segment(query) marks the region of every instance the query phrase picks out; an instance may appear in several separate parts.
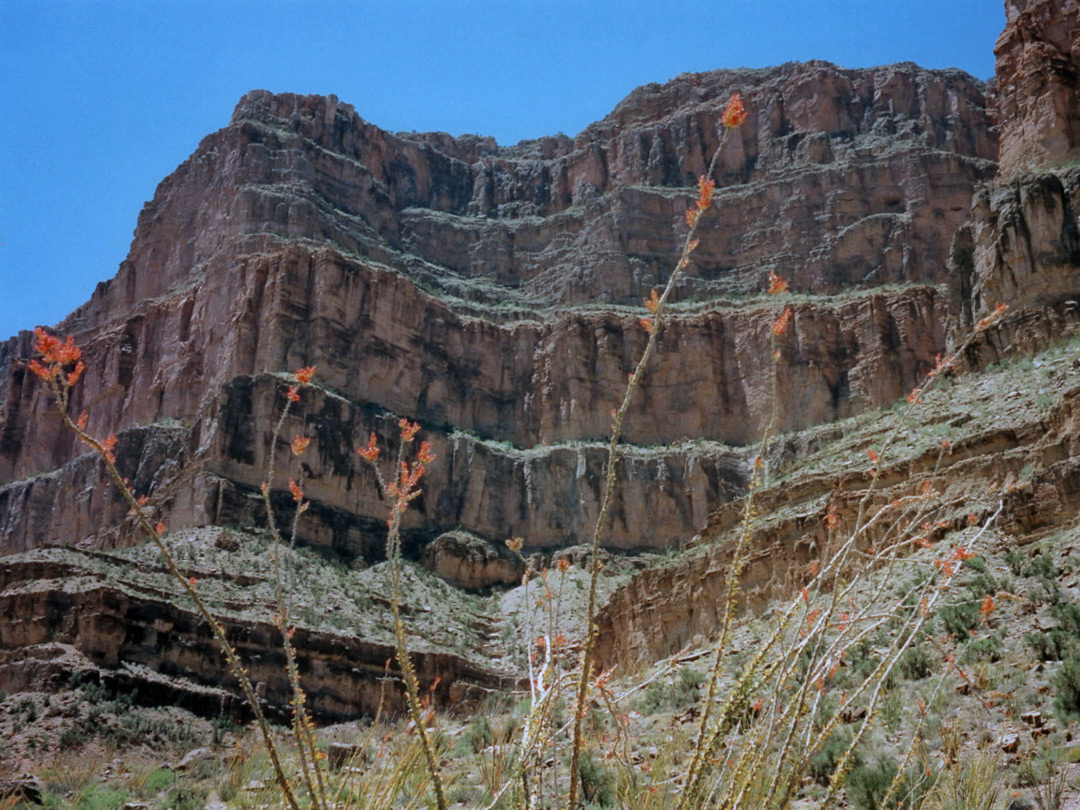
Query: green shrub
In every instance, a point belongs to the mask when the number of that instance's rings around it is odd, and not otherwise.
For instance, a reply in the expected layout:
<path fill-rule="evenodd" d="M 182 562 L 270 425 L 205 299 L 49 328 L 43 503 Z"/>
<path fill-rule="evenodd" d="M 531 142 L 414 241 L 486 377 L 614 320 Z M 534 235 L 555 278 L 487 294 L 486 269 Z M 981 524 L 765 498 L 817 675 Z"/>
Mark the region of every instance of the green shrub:
<path fill-rule="evenodd" d="M 980 599 L 986 595 L 992 596 L 1000 590 L 1007 590 L 1006 588 L 1002 588 L 1000 583 L 989 573 L 982 572 L 977 574 L 965 583 L 965 587 L 969 593 L 972 599 Z"/>
<path fill-rule="evenodd" d="M 1056 578 L 1058 575 L 1058 571 L 1052 559 L 1048 555 L 1040 554 L 1033 557 L 1031 561 L 1023 570 L 1023 575 L 1029 577 L 1041 577 Z"/>
<path fill-rule="evenodd" d="M 1003 645 L 1001 639 L 995 635 L 991 635 L 969 643 L 961 656 L 961 663 L 967 664 L 983 660 L 995 662 L 1001 659 L 1000 651 Z"/>
<path fill-rule="evenodd" d="M 955 637 L 958 642 L 966 642 L 970 637 L 971 632 L 980 624 L 979 604 L 967 602 L 958 604 L 949 605 L 941 609 L 939 616 L 943 631 L 947 634 Z"/>
<path fill-rule="evenodd" d="M 975 555 L 963 561 L 962 566 L 965 569 L 969 569 L 981 573 L 986 573 L 987 569 L 985 558 L 980 555 Z"/>
<path fill-rule="evenodd" d="M 876 758 L 873 764 L 861 765 L 853 768 L 846 785 L 849 799 L 856 810 L 883 810 L 882 802 L 897 773 L 898 766 L 892 759 L 883 756 Z M 894 794 L 894 800 L 887 807 L 905 810 L 921 806 L 923 798 L 929 789 L 929 785 L 921 783 L 915 768 L 909 768 L 901 778 L 900 783 Z"/>
<path fill-rule="evenodd" d="M 838 762 L 851 744 L 852 738 L 850 732 L 842 729 L 832 733 L 820 750 L 811 757 L 809 764 L 809 773 L 817 781 L 822 784 L 827 784 L 835 769 Z M 855 765 L 858 766 L 858 758 L 856 754 Z"/>
<path fill-rule="evenodd" d="M 705 682 L 705 675 L 692 667 L 683 667 L 671 684 L 666 684 L 659 678 L 650 683 L 635 704 L 635 709 L 644 715 L 650 715 L 664 710 L 678 711 L 686 708 L 698 702 L 701 685 Z"/>
<path fill-rule="evenodd" d="M 207 793 L 205 789 L 188 787 L 183 788 L 175 787 L 166 794 L 164 802 L 159 802 L 159 806 L 171 810 L 204 810 Z"/>
<path fill-rule="evenodd" d="M 615 798 L 615 781 L 613 773 L 605 766 L 590 752 L 583 752 L 579 760 L 579 774 L 582 794 L 585 801 L 598 807 L 613 807 Z"/>
<path fill-rule="evenodd" d="M 1014 549 L 1011 549 L 1005 553 L 1004 559 L 1010 570 L 1014 576 L 1021 576 L 1024 567 L 1025 557 L 1022 553 Z"/>
<path fill-rule="evenodd" d="M 912 646 L 904 652 L 899 662 L 899 672 L 907 680 L 922 680 L 934 673 L 934 659 L 927 650 L 920 646 Z"/>
<path fill-rule="evenodd" d="M 456 746 L 461 753 L 478 753 L 494 743 L 494 734 L 490 722 L 486 716 L 477 714 L 471 720 L 459 738 Z"/>
<path fill-rule="evenodd" d="M 1080 638 L 1080 605 L 1072 603 L 1064 603 L 1060 602 L 1051 606 L 1049 610 L 1050 614 L 1058 623 L 1061 629 L 1076 637 Z"/>
<path fill-rule="evenodd" d="M 1063 662 L 1061 668 L 1053 678 L 1052 683 L 1056 690 L 1054 702 L 1054 709 L 1057 716 L 1064 724 L 1076 719 L 1080 719 L 1080 659 L 1073 657 L 1068 657 Z"/>
<path fill-rule="evenodd" d="M 92 783 L 79 794 L 73 805 L 74 810 L 118 810 L 127 800 L 127 791 L 121 788 L 111 789 L 96 783 Z"/>
<path fill-rule="evenodd" d="M 838 672 L 833 681 L 834 686 L 842 689 L 849 688 L 863 681 L 870 676 L 881 662 L 881 658 L 873 653 L 875 640 L 868 638 L 863 638 L 848 648 L 848 653 L 845 659 L 845 664 Z"/>
<path fill-rule="evenodd" d="M 160 768 L 152 773 L 147 779 L 144 786 L 147 793 L 154 794 L 166 789 L 175 785 L 177 781 L 176 776 L 173 771 L 167 768 Z"/>
<path fill-rule="evenodd" d="M 1062 660 L 1075 646 L 1075 641 L 1071 639 L 1060 629 L 1056 628 L 1046 632 L 1038 631 L 1024 635 L 1025 642 L 1032 651 L 1037 660 L 1044 661 L 1053 661 Z"/>
<path fill-rule="evenodd" d="M 678 676 L 670 687 L 668 699 L 672 708 L 676 710 L 684 709 L 698 702 L 700 688 L 705 681 L 705 675 L 692 667 L 685 667 L 679 671 Z"/>

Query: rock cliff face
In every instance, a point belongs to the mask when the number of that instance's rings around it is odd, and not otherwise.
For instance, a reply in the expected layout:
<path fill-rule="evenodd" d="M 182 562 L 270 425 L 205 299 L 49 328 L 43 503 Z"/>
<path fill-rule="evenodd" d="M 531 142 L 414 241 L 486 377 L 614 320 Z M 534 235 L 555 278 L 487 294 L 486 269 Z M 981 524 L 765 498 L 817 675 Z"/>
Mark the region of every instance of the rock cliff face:
<path fill-rule="evenodd" d="M 1080 4 L 1075 0 L 1006 0 L 1007 25 L 996 45 L 998 92 L 996 107 L 1001 143 L 1001 170 L 1006 174 L 1018 170 L 1056 166 L 1080 157 Z"/>
<path fill-rule="evenodd" d="M 816 62 L 764 70 L 714 71 L 641 88 L 575 138 L 553 137 L 502 148 L 486 138 L 384 132 L 334 98 L 249 92 L 226 125 L 165 180 L 141 214 L 129 257 L 58 330 L 76 336 L 90 367 L 71 402 L 95 434 L 119 433 L 119 466 L 172 529 L 260 523 L 254 497 L 265 474 L 272 426 L 286 403 L 287 371 L 314 364 L 318 385 L 305 391 L 283 432 L 314 438 L 302 460 L 312 507 L 299 522 L 298 539 L 338 563 L 373 563 L 382 557 L 387 509 L 354 451 L 373 431 L 393 453 L 397 418 L 418 420 L 439 457 L 406 521 L 406 553 L 415 558 L 448 531 L 471 534 L 469 552 L 447 543 L 428 551 L 428 565 L 465 587 L 480 587 L 503 562 L 494 544 L 518 534 L 533 551 L 581 543 L 597 516 L 609 415 L 647 338 L 638 321 L 642 297 L 663 284 L 676 260 L 695 183 L 719 141 L 717 117 L 732 92 L 743 92 L 750 114 L 720 155 L 716 201 L 700 227 L 702 239 L 630 416 L 608 546 L 626 551 L 668 547 L 710 527 L 710 516 L 745 492 L 751 447 L 771 412 L 773 384 L 767 359 L 774 304 L 761 294 L 771 270 L 789 279 L 798 295 L 777 372 L 779 426 L 790 431 L 854 417 L 895 400 L 917 383 L 946 345 L 948 259 L 960 255 L 952 234 L 969 219 L 977 185 L 995 176 L 997 145 L 981 83 L 957 71 L 929 71 L 907 64 L 857 71 Z M 122 503 L 62 426 L 42 385 L 27 369 L 33 336 L 24 332 L 0 345 L 0 554 L 21 554 L 42 546 L 122 547 L 134 541 Z M 994 283 L 972 261 L 961 296 L 975 318 Z M 124 610 L 110 613 L 110 648 L 126 650 L 141 631 Z M 105 615 L 104 596 L 82 591 L 91 615 Z M 283 471 L 270 483 L 283 508 L 290 504 Z"/>
<path fill-rule="evenodd" d="M 1007 0 L 1008 26 L 997 42 L 997 96 L 994 112 L 1000 132 L 1002 177 L 979 186 L 972 200 L 971 220 L 956 231 L 949 257 L 949 345 L 954 350 L 1000 303 L 1009 306 L 1007 317 L 979 334 L 960 359 L 960 380 L 947 396 L 936 400 L 906 429 L 910 434 L 947 439 L 948 447 L 916 442 L 893 458 L 881 478 L 877 506 L 931 486 L 944 533 L 963 527 L 963 510 L 981 519 L 1000 497 L 998 524 L 1017 546 L 1076 525 L 1080 513 L 1080 466 L 1075 438 L 1078 399 L 1076 349 L 1080 307 L 1080 170 L 1064 165 L 1077 157 L 1080 48 L 1080 6 L 1070 0 Z M 851 468 L 892 429 L 884 417 L 878 426 L 854 420 L 783 439 L 767 454 L 783 481 L 760 492 L 752 558 L 743 581 L 742 607 L 755 610 L 799 587 L 827 542 L 824 521 L 829 507 L 849 526 L 869 479 L 866 472 Z M 600 615 L 600 654 L 607 666 L 622 660 L 649 660 L 673 654 L 686 644 L 706 640 L 717 630 L 725 592 L 724 578 L 740 513 L 735 503 L 711 513 L 701 543 L 679 562 L 642 573 L 612 597 Z M 1023 369 L 1016 358 L 1043 351 L 1033 368 Z M 871 531 L 866 544 L 877 542 Z"/>
<path fill-rule="evenodd" d="M 661 525 L 616 545 L 664 545 L 700 527 L 703 516 L 741 488 L 745 473 L 710 450 L 704 466 L 675 445 L 689 439 L 744 445 L 760 431 L 771 382 L 759 370 L 770 312 L 745 297 L 775 268 L 807 292 L 834 292 L 853 283 L 941 282 L 951 233 L 966 217 L 974 184 L 993 172 L 994 149 L 980 84 L 960 73 L 923 71 L 910 64 L 857 72 L 813 62 L 765 71 L 719 71 L 638 89 L 609 116 L 572 140 L 558 137 L 501 149 L 483 139 L 383 133 L 334 99 L 251 93 L 241 101 L 228 128 L 208 137 L 143 210 L 128 261 L 60 329 L 77 335 L 92 366 L 72 408 L 88 408 L 92 432 L 179 425 L 187 430 L 185 458 L 229 479 L 245 463 L 244 484 L 257 483 L 264 428 L 282 402 L 264 391 L 256 406 L 246 400 L 255 378 L 305 365 L 318 365 L 320 383 L 360 432 L 380 410 L 418 420 L 437 437 L 460 432 L 553 459 L 535 467 L 494 446 L 454 472 L 457 491 L 510 469 L 512 484 L 488 521 L 463 515 L 452 493 L 430 484 L 425 519 L 433 533 L 458 526 L 493 539 L 520 529 L 535 546 L 563 543 L 581 530 L 576 516 L 543 517 L 538 528 L 525 479 L 546 475 L 576 503 L 575 489 L 588 484 L 589 450 L 546 446 L 602 440 L 623 380 L 645 340 L 632 306 L 664 278 L 673 263 L 691 185 L 716 144 L 718 110 L 733 89 L 745 92 L 752 115 L 723 154 L 718 202 L 680 296 L 684 311 L 672 323 L 627 430 L 634 445 L 662 445 L 667 472 L 641 471 L 675 481 L 660 507 Z M 797 428 L 887 402 L 909 388 L 943 345 L 943 298 L 932 288 L 798 306 L 791 366 L 781 370 L 783 426 Z M 0 479 L 16 480 L 62 467 L 80 452 L 54 416 L 40 386 L 24 372 L 31 340 L 24 334 L 2 348 Z M 81 541 L 111 522 L 91 509 L 84 529 L 50 518 L 33 537 L 10 520 L 0 548 L 16 551 L 55 537 Z M 51 486 L 63 513 L 69 494 L 51 484 L 30 482 L 6 494 L 10 502 L 40 502 Z M 206 519 L 197 506 L 182 511 L 174 494 L 172 520 L 186 526 Z M 357 474 L 341 447 L 334 471 L 347 491 Z M 350 497 L 325 502 L 329 509 L 356 511 Z M 308 419 L 334 420 L 321 398 Z"/>
<path fill-rule="evenodd" d="M 239 690 L 208 627 L 172 589 L 164 590 L 121 579 L 86 563 L 77 555 L 51 556 L 46 554 L 0 559 L 0 679 L 6 688 L 19 687 L 19 676 L 29 661 L 48 660 L 51 644 L 73 644 L 90 663 L 112 671 L 122 664 L 128 688 L 162 690 L 153 673 L 171 677 L 173 698 L 195 710 L 227 711 L 242 716 L 246 710 L 242 700 L 231 700 L 230 690 Z M 375 716 L 381 703 L 387 711 L 403 707 L 405 698 L 398 681 L 381 680 L 395 654 L 393 645 L 345 633 L 312 630 L 301 625 L 294 636 L 304 688 L 309 693 L 311 710 L 325 720 L 353 718 L 366 714 Z M 268 705 L 286 717 L 290 693 L 280 635 L 272 621 L 225 617 L 226 632 Z M 418 674 L 426 684 L 435 684 L 431 695 L 440 705 L 477 703 L 492 689 L 513 687 L 516 682 L 453 652 L 422 650 L 412 655 Z M 218 705 L 203 706 L 205 687 L 219 687 Z"/>

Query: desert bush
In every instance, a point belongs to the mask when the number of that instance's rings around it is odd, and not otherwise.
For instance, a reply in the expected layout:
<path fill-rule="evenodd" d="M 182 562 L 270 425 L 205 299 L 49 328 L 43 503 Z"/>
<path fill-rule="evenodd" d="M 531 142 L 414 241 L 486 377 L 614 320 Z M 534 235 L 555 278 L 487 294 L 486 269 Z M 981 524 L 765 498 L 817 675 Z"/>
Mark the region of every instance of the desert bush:
<path fill-rule="evenodd" d="M 971 602 L 962 602 L 962 603 L 947 605 L 942 608 L 939 615 L 943 632 L 947 635 L 952 636 L 959 642 L 966 642 L 971 636 L 971 632 L 980 625 L 979 604 Z"/>
<path fill-rule="evenodd" d="M 899 774 L 899 766 L 893 758 L 881 754 L 871 762 L 854 767 L 848 780 L 848 796 L 853 806 L 858 810 L 884 810 L 888 807 L 897 810 L 912 810 L 919 807 L 932 784 L 918 766 L 908 768 L 903 774 Z M 893 795 L 895 803 L 885 804 L 885 800 L 889 795 Z"/>
<path fill-rule="evenodd" d="M 1052 617 L 1057 621 L 1061 630 L 1076 638 L 1080 638 L 1080 605 L 1069 602 L 1059 602 L 1050 606 L 1049 612 Z"/>
<path fill-rule="evenodd" d="M 1080 718 L 1080 657 L 1070 656 L 1064 659 L 1058 672 L 1054 675 L 1052 682 L 1055 692 L 1053 705 L 1056 714 L 1062 722 L 1067 723 Z"/>
<path fill-rule="evenodd" d="M 490 721 L 486 716 L 478 714 L 474 716 L 458 739 L 456 747 L 461 753 L 477 753 L 490 746 L 495 742 L 495 736 Z"/>
<path fill-rule="evenodd" d="M 1031 795 L 1038 810 L 1061 810 L 1064 805 L 1065 796 L 1069 786 L 1067 762 L 1058 748 L 1052 746 L 1041 751 L 1037 761 L 1028 760 L 1023 764 L 1030 770 L 1031 786 Z"/>
<path fill-rule="evenodd" d="M 920 680 L 930 677 L 934 671 L 935 658 L 922 646 L 912 646 L 905 651 L 899 662 L 899 672 L 906 680 Z"/>
<path fill-rule="evenodd" d="M 92 783 L 77 795 L 72 804 L 73 810 L 118 810 L 123 805 L 127 798 L 127 791 L 121 788 L 110 788 L 96 783 Z"/>
<path fill-rule="evenodd" d="M 1026 560 L 1025 555 L 1016 549 L 1009 549 L 1004 556 L 1004 560 L 1007 565 L 1014 576 L 1021 576 Z"/>
<path fill-rule="evenodd" d="M 822 784 L 827 784 L 835 772 L 838 764 L 852 746 L 852 736 L 850 732 L 841 729 L 832 733 L 818 751 L 810 758 L 808 770 L 811 777 Z M 852 767 L 859 767 L 857 758 Z"/>
<path fill-rule="evenodd" d="M 654 680 L 644 689 L 641 697 L 634 702 L 634 709 L 644 715 L 650 715 L 661 711 L 682 710 L 698 702 L 700 695 L 700 689 L 707 677 L 694 667 L 682 667 L 670 684 L 659 678 Z"/>
<path fill-rule="evenodd" d="M 613 774 L 590 750 L 581 754 L 579 758 L 579 773 L 582 795 L 586 802 L 598 808 L 606 808 L 614 806 L 615 794 L 615 779 Z"/>
<path fill-rule="evenodd" d="M 1024 641 L 1038 660 L 1043 661 L 1057 661 L 1062 660 L 1074 652 L 1077 647 L 1077 640 L 1069 634 L 1059 628 L 1053 628 L 1047 631 L 1035 631 L 1024 635 Z"/>
<path fill-rule="evenodd" d="M 992 810 L 997 804 L 1003 777 L 999 762 L 992 756 L 980 753 L 972 756 L 947 769 L 937 782 L 927 801 L 923 806 L 936 810 Z"/>
<path fill-rule="evenodd" d="M 153 795 L 176 785 L 177 779 L 175 772 L 168 768 L 158 768 L 149 774 L 144 783 L 144 788 L 146 792 Z"/>
<path fill-rule="evenodd" d="M 966 647 L 960 657 L 961 664 L 969 664 L 981 661 L 996 662 L 1001 659 L 1001 652 L 1004 646 L 1001 638 L 996 635 L 990 635 L 970 642 Z"/>

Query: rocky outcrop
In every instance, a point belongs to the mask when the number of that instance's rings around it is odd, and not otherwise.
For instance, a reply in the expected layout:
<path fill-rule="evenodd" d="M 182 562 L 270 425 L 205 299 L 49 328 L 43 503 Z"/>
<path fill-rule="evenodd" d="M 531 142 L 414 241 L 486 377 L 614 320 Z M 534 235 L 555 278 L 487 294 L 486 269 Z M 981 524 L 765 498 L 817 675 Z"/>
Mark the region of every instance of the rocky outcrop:
<path fill-rule="evenodd" d="M 1012 310 L 1049 311 L 1077 308 L 1080 297 L 1080 234 L 1076 218 L 1080 207 L 1080 170 L 1074 169 L 1056 173 L 1015 174 L 1009 179 L 987 185 L 976 194 L 973 204 L 973 221 L 959 230 L 953 246 L 950 306 L 953 317 L 950 328 L 954 341 L 970 332 L 976 322 L 990 313 L 999 303 L 1006 303 Z"/>
<path fill-rule="evenodd" d="M 993 111 L 1000 134 L 1000 179 L 981 188 L 973 200 L 972 222 L 957 231 L 951 255 L 950 305 L 952 341 L 956 342 L 1000 303 L 1021 314 L 1008 338 L 1008 347 L 1021 351 L 1048 345 L 1055 321 L 1071 320 L 1080 300 L 1080 237 L 1077 220 L 1080 201 L 1080 170 L 1067 166 L 1080 156 L 1080 7 L 1074 0 L 1006 0 L 1007 25 L 997 43 L 997 91 Z"/>
<path fill-rule="evenodd" d="M 1050 378 L 1057 381 L 1062 402 L 1047 413 L 1017 402 L 1019 392 L 999 390 L 992 398 L 996 414 L 985 423 L 971 422 L 971 397 L 985 397 L 986 386 L 967 382 L 954 407 L 933 406 L 933 414 L 911 420 L 914 429 L 929 421 L 958 426 L 963 433 L 944 448 L 932 440 L 924 451 L 894 460 L 882 469 L 866 514 L 882 512 L 883 518 L 860 534 L 862 548 L 875 546 L 906 531 L 905 526 L 933 522 L 932 542 L 967 528 L 972 519 L 981 524 L 1001 506 L 995 525 L 1019 545 L 1074 524 L 1080 519 L 1080 447 L 1076 430 L 1080 412 L 1080 369 L 1067 356 L 1059 360 Z M 711 640 L 721 625 L 727 592 L 726 577 L 744 513 L 742 504 L 735 503 L 713 512 L 696 548 L 689 549 L 680 561 L 646 570 L 613 594 L 598 616 L 598 654 L 604 666 L 656 660 Z M 810 577 L 811 563 L 829 557 L 830 541 L 825 518 L 831 510 L 839 522 L 834 536 L 849 537 L 871 478 L 865 448 L 881 448 L 882 432 L 871 428 L 846 438 L 851 449 L 834 451 L 826 472 L 796 472 L 755 495 L 755 513 L 763 516 L 752 524 L 749 557 L 740 583 L 739 610 L 761 611 L 774 601 L 795 594 Z M 888 514 L 889 506 L 919 494 L 932 496 L 916 517 Z M 837 433 L 822 437 L 824 447 L 845 437 Z M 861 457 L 853 470 L 851 456 Z"/>
<path fill-rule="evenodd" d="M 123 663 L 121 685 L 160 695 L 168 693 L 197 712 L 217 713 L 223 709 L 241 717 L 247 710 L 208 625 L 172 590 L 160 590 L 130 580 L 117 563 L 108 568 L 86 566 L 75 554 L 59 559 L 46 555 L 0 558 L 0 689 L 26 688 L 26 679 L 48 666 L 50 644 L 70 645 L 90 662 L 110 673 Z M 310 710 L 325 721 L 359 717 L 403 708 L 404 694 L 394 660 L 395 647 L 353 633 L 314 630 L 300 623 L 293 637 L 302 686 L 308 694 Z M 262 620 L 231 616 L 227 610 L 218 614 L 231 643 L 240 655 L 259 694 L 270 708 L 286 716 L 290 693 L 280 635 L 268 613 Z M 479 702 L 489 690 L 515 686 L 512 677 L 467 656 L 427 645 L 411 655 L 419 678 L 437 704 L 458 705 Z M 406 604 L 407 613 L 417 608 Z"/>
<path fill-rule="evenodd" d="M 949 254 L 949 348 L 968 346 L 957 364 L 960 374 L 978 375 L 992 364 L 1019 362 L 1017 357 L 1055 346 L 1075 346 L 1080 314 L 1080 241 L 1077 218 L 1080 202 L 1080 170 L 1060 165 L 1076 159 L 1080 145 L 1080 6 L 1072 0 L 1006 0 L 1008 24 L 998 43 L 996 118 L 1000 130 L 1002 177 L 979 187 L 973 199 L 971 222 L 957 229 Z M 915 417 L 911 428 L 931 433 L 938 424 L 962 435 L 893 462 L 878 480 L 872 510 L 931 486 L 942 535 L 964 528 L 964 510 L 980 521 L 1000 505 L 997 525 L 1018 545 L 1074 525 L 1080 515 L 1080 473 L 1074 429 L 1080 400 L 1075 357 L 1066 348 L 1051 374 L 1037 376 L 1038 398 L 1062 400 L 1049 414 L 1039 412 L 1031 372 L 971 385 L 974 397 L 957 413 L 958 402 L 936 401 L 933 413 Z M 867 449 L 880 448 L 882 431 L 866 430 L 864 442 L 853 441 L 838 427 L 780 439 L 767 454 L 771 468 L 790 472 L 786 481 L 756 494 L 756 512 L 766 517 L 754 524 L 750 560 L 741 584 L 740 607 L 759 610 L 775 597 L 789 594 L 806 580 L 808 563 L 821 557 L 828 544 L 824 523 L 829 506 L 847 529 L 870 480 L 867 472 L 858 470 Z M 725 579 L 742 510 L 733 502 L 711 514 L 703 534 L 707 543 L 679 563 L 643 572 L 610 599 L 600 616 L 600 656 L 607 666 L 621 660 L 649 660 L 675 653 L 685 644 L 701 643 L 715 634 L 726 599 Z M 848 454 L 829 457 L 830 470 L 798 471 L 799 464 L 831 444 L 847 442 Z M 970 334 L 1000 304 L 1008 305 L 1008 315 L 968 341 Z M 985 402 L 993 403 L 993 424 L 979 424 L 975 416 Z M 870 530 L 864 540 L 870 546 L 878 540 Z M 1011 404 L 1031 397 L 1026 408 Z M 993 389 L 1007 380 L 1008 390 Z"/>
<path fill-rule="evenodd" d="M 1001 143 L 1000 165 L 1003 173 L 1057 166 L 1080 157 L 1080 4 L 1075 0 L 1006 0 L 1007 26 L 995 45 L 998 90 L 995 108 Z"/>
<path fill-rule="evenodd" d="M 483 590 L 496 585 L 513 586 L 520 582 L 525 569 L 524 561 L 505 546 L 500 547 L 466 532 L 456 531 L 441 535 L 425 547 L 421 560 L 423 566 L 445 581 L 457 587 L 472 590 Z"/>

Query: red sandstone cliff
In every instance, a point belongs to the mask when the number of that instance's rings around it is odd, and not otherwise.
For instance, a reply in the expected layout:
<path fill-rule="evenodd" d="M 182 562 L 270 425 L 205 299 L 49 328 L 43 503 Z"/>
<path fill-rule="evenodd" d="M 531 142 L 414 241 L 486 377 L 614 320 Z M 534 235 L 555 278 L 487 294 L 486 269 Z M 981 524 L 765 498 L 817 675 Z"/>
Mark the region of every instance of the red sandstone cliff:
<path fill-rule="evenodd" d="M 745 297 L 774 269 L 813 294 L 895 282 L 942 282 L 951 233 L 966 218 L 975 183 L 993 174 L 995 150 L 980 84 L 959 72 L 924 71 L 910 64 L 855 72 L 813 62 L 760 71 L 716 71 L 638 89 L 607 117 L 574 138 L 550 138 L 502 149 L 486 139 L 385 133 L 333 98 L 251 93 L 240 102 L 229 126 L 210 137 L 161 187 L 141 215 L 130 254 L 117 275 L 59 327 L 77 336 L 92 365 L 72 407 L 89 411 L 92 431 L 133 430 L 121 441 L 127 471 L 168 504 L 171 525 L 202 525 L 219 519 L 221 493 L 258 484 L 267 426 L 282 403 L 266 375 L 315 364 L 327 396 L 303 403 L 297 416 L 318 438 L 312 492 L 329 523 L 304 528 L 309 540 L 333 535 L 336 550 L 375 545 L 383 511 L 347 450 L 349 441 L 379 428 L 383 411 L 418 419 L 445 452 L 415 520 L 418 542 L 457 525 L 493 540 L 518 531 L 537 547 L 574 542 L 588 523 L 597 484 L 599 452 L 559 444 L 603 440 L 610 408 L 645 337 L 635 321 L 640 298 L 664 279 L 675 258 L 691 186 L 716 142 L 718 110 L 733 90 L 743 91 L 752 114 L 723 155 L 718 196 L 692 270 L 678 292 L 686 312 L 672 321 L 627 429 L 631 443 L 668 448 L 646 453 L 639 471 L 624 470 L 624 492 L 649 489 L 650 497 L 628 496 L 614 546 L 662 546 L 701 528 L 706 514 L 739 491 L 746 474 L 722 447 L 681 449 L 687 439 L 743 445 L 760 431 L 769 386 L 760 365 L 770 313 Z M 798 305 L 783 388 L 782 423 L 794 429 L 888 402 L 910 387 L 944 345 L 944 299 L 934 287 Z M 12 551 L 46 543 L 107 542 L 110 496 L 85 484 L 77 495 L 67 465 L 80 451 L 61 430 L 41 387 L 24 372 L 31 341 L 23 334 L 0 347 L 0 478 L 15 482 L 0 490 L 1 548 Z M 168 429 L 168 463 L 140 455 L 147 424 Z M 678 483 L 657 492 L 650 485 L 658 477 Z"/>
<path fill-rule="evenodd" d="M 969 219 L 977 185 L 995 175 L 997 147 L 981 83 L 961 73 L 901 65 L 853 71 L 818 62 L 769 69 L 688 75 L 640 89 L 582 134 L 499 147 L 489 139 L 381 131 L 335 99 L 252 92 L 242 99 L 227 127 L 211 135 L 160 187 L 141 215 L 128 260 L 58 329 L 76 335 L 90 365 L 71 407 L 89 412 L 92 433 L 119 432 L 119 465 L 172 528 L 259 524 L 256 493 L 266 466 L 271 428 L 285 403 L 286 370 L 317 365 L 317 387 L 306 390 L 283 433 L 314 438 L 304 460 L 311 508 L 300 521 L 299 539 L 335 561 L 380 560 L 387 512 L 354 449 L 373 431 L 392 451 L 397 417 L 419 420 L 438 455 L 405 528 L 406 552 L 417 558 L 435 538 L 460 529 L 492 544 L 517 533 L 535 550 L 577 544 L 596 520 L 609 414 L 647 337 L 638 324 L 641 301 L 674 265 L 695 181 L 716 144 L 718 112 L 733 91 L 743 92 L 751 115 L 721 156 L 716 201 L 631 415 L 607 545 L 624 550 L 667 547 L 714 527 L 716 515 L 745 492 L 749 449 L 771 411 L 768 328 L 776 312 L 760 293 L 770 270 L 781 273 L 799 293 L 778 370 L 780 427 L 797 430 L 865 413 L 908 392 L 946 346 L 947 310 L 957 296 L 977 313 L 973 289 L 991 290 L 970 264 L 967 287 L 945 290 L 954 232 Z M 42 386 L 27 370 L 32 336 L 25 332 L 0 345 L 0 512 L 0 555 L 48 546 L 112 547 L 132 541 L 119 497 L 102 482 L 100 468 L 62 429 Z M 0 609 L 17 622 L 3 644 L 43 644 L 55 634 L 107 666 L 113 649 L 144 660 L 145 614 L 168 612 L 167 621 L 198 634 L 189 614 L 158 597 L 87 585 L 81 567 L 41 575 L 83 582 L 66 601 L 49 598 L 21 557 L 10 557 Z M 338 641 L 367 664 L 351 683 L 338 652 L 312 630 L 311 664 L 329 716 L 364 710 L 385 648 L 348 634 Z M 603 626 L 634 650 L 649 649 L 649 599 L 615 598 Z M 425 677 L 497 683 L 498 677 L 455 655 L 438 653 Z M 199 644 L 165 651 L 196 679 L 212 679 L 216 659 Z M 237 628 L 261 655 L 267 629 L 254 620 Z M 0 658 L 0 680 L 23 677 L 23 662 Z M 276 497 L 288 506 L 284 475 L 273 482 Z M 469 584 L 484 584 L 482 565 L 467 570 Z M 439 558 L 437 570 L 459 571 L 464 563 Z"/>
<path fill-rule="evenodd" d="M 1080 4 L 1075 0 L 1006 0 L 1007 25 L 996 44 L 998 91 L 996 109 L 1001 141 L 1001 170 L 1007 174 L 1017 170 L 1056 166 L 1080 157 Z"/>
<path fill-rule="evenodd" d="M 979 185 L 972 199 L 971 219 L 956 231 L 949 257 L 949 343 L 955 349 L 998 304 L 1008 304 L 1008 317 L 979 335 L 961 359 L 962 380 L 949 396 L 940 398 L 909 430 L 924 441 L 893 459 L 881 480 L 879 503 L 909 494 L 925 483 L 935 488 L 948 531 L 962 524 L 962 513 L 985 510 L 989 492 L 1005 488 L 1004 507 L 998 524 L 1017 545 L 1076 524 L 1080 514 L 1080 466 L 1075 438 L 1080 390 L 1080 364 L 1066 345 L 1054 360 L 1050 375 L 987 373 L 992 364 L 1051 347 L 1076 334 L 1080 320 L 1080 169 L 1066 165 L 1076 157 L 1080 119 L 1077 72 L 1080 61 L 1080 6 L 1071 0 L 1007 0 L 1008 25 L 997 42 L 997 95 L 994 111 L 1000 134 L 1002 177 Z M 858 467 L 868 447 L 877 447 L 885 428 L 852 421 L 825 431 L 811 431 L 779 441 L 770 455 L 789 476 L 760 493 L 752 558 L 743 581 L 744 605 L 755 610 L 798 587 L 825 537 L 823 520 L 830 505 L 849 521 L 869 479 Z M 612 597 L 600 615 L 600 655 L 608 665 L 624 659 L 651 660 L 674 653 L 686 643 L 704 641 L 716 631 L 724 598 L 724 577 L 740 512 L 734 503 L 710 514 L 701 547 L 676 564 L 644 572 Z M 954 436 L 945 454 L 934 436 Z M 826 456 L 826 469 L 813 468 L 813 458 Z M 1055 404 L 1039 407 L 1037 397 Z"/>

